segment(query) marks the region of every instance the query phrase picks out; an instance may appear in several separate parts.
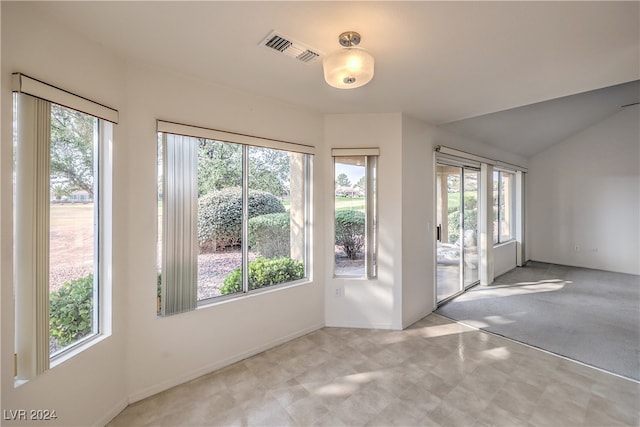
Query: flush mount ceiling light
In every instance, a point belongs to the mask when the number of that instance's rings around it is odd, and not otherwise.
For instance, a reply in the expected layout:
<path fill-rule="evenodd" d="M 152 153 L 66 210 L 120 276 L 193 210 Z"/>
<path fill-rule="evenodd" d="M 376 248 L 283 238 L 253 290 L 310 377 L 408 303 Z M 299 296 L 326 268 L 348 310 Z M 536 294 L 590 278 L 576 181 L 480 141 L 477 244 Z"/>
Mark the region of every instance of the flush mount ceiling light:
<path fill-rule="evenodd" d="M 339 42 L 344 48 L 327 55 L 323 60 L 324 77 L 326 81 L 330 86 L 341 89 L 347 89 L 356 88 L 365 85 L 373 78 L 374 72 L 374 57 L 362 48 L 357 47 L 361 40 L 360 34 L 352 31 L 341 33 L 339 37 Z"/>

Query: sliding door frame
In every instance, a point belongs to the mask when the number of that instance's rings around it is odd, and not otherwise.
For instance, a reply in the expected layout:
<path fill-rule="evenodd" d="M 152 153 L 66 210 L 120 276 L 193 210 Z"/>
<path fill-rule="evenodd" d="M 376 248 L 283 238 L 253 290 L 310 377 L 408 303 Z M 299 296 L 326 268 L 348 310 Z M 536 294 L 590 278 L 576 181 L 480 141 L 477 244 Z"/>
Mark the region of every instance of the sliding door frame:
<path fill-rule="evenodd" d="M 467 171 L 473 171 L 477 173 L 478 177 L 478 181 L 477 195 L 478 193 L 477 209 L 481 209 L 481 199 L 483 192 L 481 188 L 482 184 L 482 180 L 481 165 L 476 162 L 453 159 L 450 157 L 437 155 L 435 159 L 435 169 L 436 179 L 433 181 L 436 188 L 434 193 L 436 201 L 435 206 L 435 216 L 437 231 L 436 230 L 435 253 L 435 292 L 434 294 L 436 305 L 440 305 L 459 295 L 480 283 L 480 274 L 477 279 L 465 286 L 465 269 L 467 264 L 465 260 L 465 232 L 467 229 L 465 227 L 465 175 Z M 438 273 L 438 243 L 442 234 L 441 225 L 437 222 L 438 212 L 438 199 L 441 189 L 437 189 L 437 175 L 439 166 L 444 166 L 458 168 L 460 180 L 459 187 L 459 248 L 458 290 L 452 294 L 448 295 L 440 300 L 438 298 L 438 286 L 439 282 Z M 480 262 L 482 258 L 482 254 L 480 250 L 479 232 L 480 220 L 476 224 L 475 234 L 472 238 L 476 239 L 478 250 L 478 262 L 476 268 L 480 268 Z M 448 215 L 448 212 L 441 212 L 441 215 Z"/>

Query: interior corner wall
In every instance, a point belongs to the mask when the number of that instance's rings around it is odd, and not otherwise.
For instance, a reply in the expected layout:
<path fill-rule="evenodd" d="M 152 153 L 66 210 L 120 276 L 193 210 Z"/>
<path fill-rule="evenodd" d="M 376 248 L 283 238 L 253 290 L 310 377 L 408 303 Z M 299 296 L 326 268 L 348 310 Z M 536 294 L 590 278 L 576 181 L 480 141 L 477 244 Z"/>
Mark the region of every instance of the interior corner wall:
<path fill-rule="evenodd" d="M 318 182 L 318 172 L 324 164 L 321 148 L 323 141 L 323 116 L 293 106 L 190 78 L 182 74 L 142 64 L 130 63 L 127 72 L 128 116 L 132 117 L 129 127 L 128 156 L 136 159 L 127 172 L 130 181 L 126 210 L 129 221 L 126 242 L 131 256 L 135 256 L 136 262 L 129 264 L 128 273 L 129 327 L 127 349 L 129 392 L 131 400 L 135 401 L 227 365 L 324 326 L 323 261 L 317 245 L 323 246 L 324 233 L 316 231 L 313 237 L 313 281 L 299 286 L 277 289 L 204 307 L 191 312 L 160 318 L 156 317 L 156 300 L 157 260 L 156 255 L 157 219 L 157 147 L 156 118 L 187 124 L 311 145 L 318 147 L 314 162 L 314 182 Z M 319 191 L 314 191 L 314 230 L 323 230 L 323 215 L 318 210 L 321 205 Z"/>
<path fill-rule="evenodd" d="M 325 320 L 327 326 L 387 329 L 401 329 L 402 243 L 402 155 L 402 118 L 400 113 L 383 114 L 338 114 L 325 116 L 325 146 L 321 156 L 329 160 L 323 170 L 324 180 L 330 183 L 323 191 L 323 216 L 330 219 L 334 217 L 334 205 L 331 201 L 334 197 L 331 148 L 358 148 L 379 147 L 378 173 L 378 277 L 374 279 L 335 278 L 333 274 L 334 263 L 333 220 L 326 221 L 325 228 L 326 239 L 324 248 L 326 285 L 325 300 Z"/>
<path fill-rule="evenodd" d="M 531 260 L 634 274 L 640 274 L 640 150 L 639 107 L 635 105 L 623 109 L 617 113 L 531 158 L 527 182 L 528 253 Z"/>
<path fill-rule="evenodd" d="M 125 355 L 126 314 L 125 296 L 128 280 L 124 273 L 127 265 L 123 209 L 125 205 L 124 189 L 129 186 L 122 172 L 126 169 L 127 157 L 125 142 L 127 119 L 122 120 L 114 129 L 113 165 L 116 170 L 113 180 L 113 312 L 112 335 L 72 358 L 19 386 L 14 388 L 13 367 L 14 337 L 13 276 L 12 185 L 12 106 L 11 73 L 20 72 L 118 109 L 123 109 L 125 104 L 124 81 L 124 62 L 98 45 L 73 35 L 63 28 L 56 27 L 37 12 L 37 5 L 30 2 L 1 2 L 2 60 L 1 76 L 2 130 L 0 146 L 1 155 L 0 196 L 1 221 L 0 236 L 2 243 L 0 260 L 1 314 L 1 408 L 5 410 L 34 409 L 55 410 L 58 418 L 46 425 L 102 425 L 127 405 L 127 387 Z M 25 424 L 41 425 L 43 421 L 2 419 L 2 425 Z"/>
<path fill-rule="evenodd" d="M 495 278 L 515 268 L 517 264 L 516 259 L 516 241 L 512 240 L 494 247 L 494 272 L 493 277 Z"/>
<path fill-rule="evenodd" d="M 434 164 L 433 150 L 436 145 L 442 145 L 498 160 L 528 166 L 525 158 L 498 150 L 488 145 L 460 136 L 400 113 L 383 114 L 350 114 L 325 116 L 325 144 L 323 157 L 330 158 L 330 148 L 380 147 L 378 179 L 378 233 L 379 237 L 378 256 L 378 278 L 372 280 L 333 277 L 333 241 L 330 237 L 325 240 L 326 267 L 325 318 L 327 326 L 390 329 L 406 328 L 435 309 L 435 251 Z M 326 163 L 323 170 L 324 182 L 333 183 L 332 164 Z M 333 218 L 333 203 L 324 203 L 324 218 Z M 328 184 L 323 193 L 326 201 L 334 197 L 333 186 Z M 326 236 L 333 236 L 333 221 L 326 221 Z M 515 266 L 515 249 L 511 257 L 507 256 L 504 264 Z"/>

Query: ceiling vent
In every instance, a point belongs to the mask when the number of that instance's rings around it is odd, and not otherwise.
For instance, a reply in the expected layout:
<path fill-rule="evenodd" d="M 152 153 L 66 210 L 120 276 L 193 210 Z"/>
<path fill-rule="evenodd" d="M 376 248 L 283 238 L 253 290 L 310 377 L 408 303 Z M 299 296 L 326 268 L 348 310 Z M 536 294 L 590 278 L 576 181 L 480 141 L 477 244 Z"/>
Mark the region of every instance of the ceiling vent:
<path fill-rule="evenodd" d="M 273 51 L 281 53 L 305 63 L 310 63 L 315 61 L 322 55 L 319 51 L 311 48 L 289 37 L 279 34 L 274 31 L 267 36 L 260 44 Z"/>

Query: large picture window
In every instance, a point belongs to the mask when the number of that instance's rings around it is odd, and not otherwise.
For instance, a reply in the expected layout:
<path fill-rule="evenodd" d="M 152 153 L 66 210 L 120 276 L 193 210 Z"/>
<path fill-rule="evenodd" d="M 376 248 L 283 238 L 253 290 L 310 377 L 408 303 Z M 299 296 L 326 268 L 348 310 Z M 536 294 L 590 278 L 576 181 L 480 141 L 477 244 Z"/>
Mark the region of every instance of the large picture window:
<path fill-rule="evenodd" d="M 117 112 L 21 75 L 14 75 L 14 99 L 15 191 L 14 244 L 15 262 L 17 379 L 25 380 L 49 368 L 51 361 L 104 332 L 105 328 L 101 323 L 103 294 L 107 291 L 106 267 L 110 262 L 108 231 L 110 227 L 110 187 L 111 167 L 108 155 L 112 132 L 111 123 L 94 115 L 81 112 L 73 107 L 100 114 L 106 111 L 111 120 L 117 120 Z M 42 99 L 42 94 L 49 96 L 52 100 Z"/>
<path fill-rule="evenodd" d="M 372 278 L 377 276 L 376 232 L 377 228 L 377 154 L 373 155 L 355 150 L 351 152 L 334 149 L 334 197 L 335 220 L 334 224 L 335 240 L 334 276 L 340 276 L 363 277 Z"/>
<path fill-rule="evenodd" d="M 299 281 L 309 277 L 309 219 L 311 154 L 286 149 L 286 144 L 278 148 L 248 144 L 243 141 L 234 141 L 234 134 L 219 133 L 225 140 L 160 132 L 159 145 L 159 245 L 162 255 L 159 261 L 159 313 L 167 315 L 194 309 L 200 303 L 236 296 L 277 285 Z M 252 142 L 260 142 L 260 138 L 253 138 Z"/>
<path fill-rule="evenodd" d="M 495 170 L 493 174 L 493 217 L 494 221 L 493 232 L 493 240 L 494 244 L 506 242 L 515 238 L 515 173 L 499 170 Z"/>

